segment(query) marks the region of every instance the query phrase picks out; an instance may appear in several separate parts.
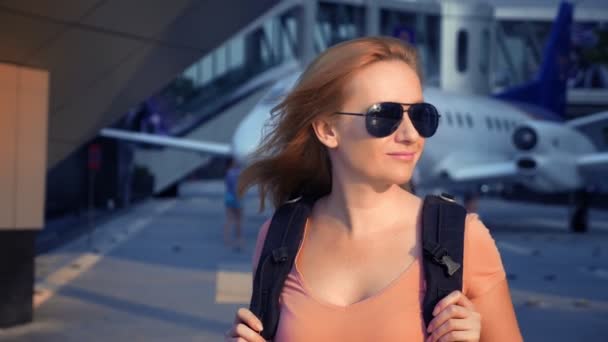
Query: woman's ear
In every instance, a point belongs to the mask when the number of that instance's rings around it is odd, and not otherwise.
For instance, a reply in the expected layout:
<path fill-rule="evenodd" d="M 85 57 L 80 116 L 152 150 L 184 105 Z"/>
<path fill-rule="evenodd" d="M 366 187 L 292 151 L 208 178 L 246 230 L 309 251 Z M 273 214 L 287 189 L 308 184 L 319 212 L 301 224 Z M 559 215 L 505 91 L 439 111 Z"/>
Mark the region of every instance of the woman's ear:
<path fill-rule="evenodd" d="M 316 135 L 320 142 L 329 148 L 336 148 L 338 145 L 338 136 L 337 131 L 333 122 L 327 118 L 316 118 L 312 123 L 312 127 Z"/>

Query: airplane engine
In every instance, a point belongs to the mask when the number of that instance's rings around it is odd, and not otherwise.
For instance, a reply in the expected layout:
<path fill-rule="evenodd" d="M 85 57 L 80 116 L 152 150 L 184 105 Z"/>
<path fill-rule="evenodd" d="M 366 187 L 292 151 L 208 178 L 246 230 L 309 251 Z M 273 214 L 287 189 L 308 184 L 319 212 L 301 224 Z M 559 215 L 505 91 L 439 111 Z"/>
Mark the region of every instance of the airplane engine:
<path fill-rule="evenodd" d="M 516 128 L 512 136 L 512 142 L 516 151 L 515 162 L 520 181 L 534 190 L 542 192 L 551 192 L 574 191 L 584 186 L 584 180 L 578 169 L 578 158 L 594 148 L 587 137 L 578 132 L 553 122 L 529 121 Z"/>
<path fill-rule="evenodd" d="M 585 188 L 587 183 L 581 166 L 586 164 L 581 162 L 583 157 L 595 148 L 589 138 L 578 131 L 568 127 L 550 122 L 531 121 L 515 129 L 512 138 L 513 144 L 517 152 L 515 158 L 516 168 L 519 181 L 534 190 L 547 193 L 568 191 L 574 194 L 574 205 L 569 224 L 570 231 L 583 232 L 587 231 L 588 194 Z"/>

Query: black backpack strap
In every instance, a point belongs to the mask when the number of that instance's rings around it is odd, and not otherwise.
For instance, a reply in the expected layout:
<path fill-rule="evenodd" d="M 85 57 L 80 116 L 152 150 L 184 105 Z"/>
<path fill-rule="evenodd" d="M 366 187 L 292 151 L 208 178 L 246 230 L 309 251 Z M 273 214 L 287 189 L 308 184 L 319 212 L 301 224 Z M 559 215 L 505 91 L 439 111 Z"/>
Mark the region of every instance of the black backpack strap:
<path fill-rule="evenodd" d="M 273 340 L 278 324 L 280 311 L 279 304 L 279 297 L 282 291 L 285 280 L 291 269 L 303 237 L 304 225 L 312 207 L 312 198 L 301 197 L 285 203 L 278 208 L 273 215 L 258 264 L 253 285 L 253 290 L 249 309 L 262 321 L 263 327 L 262 336 L 267 340 Z"/>
<path fill-rule="evenodd" d="M 424 261 L 424 269 L 426 284 L 426 290 L 423 302 L 423 313 L 425 324 L 427 327 L 433 318 L 432 312 L 435 306 L 441 299 L 454 290 L 462 290 L 464 235 L 464 229 L 466 214 L 466 208 L 454 201 L 452 196 L 443 192 L 441 196 L 429 195 L 424 198 L 422 218 Z"/>

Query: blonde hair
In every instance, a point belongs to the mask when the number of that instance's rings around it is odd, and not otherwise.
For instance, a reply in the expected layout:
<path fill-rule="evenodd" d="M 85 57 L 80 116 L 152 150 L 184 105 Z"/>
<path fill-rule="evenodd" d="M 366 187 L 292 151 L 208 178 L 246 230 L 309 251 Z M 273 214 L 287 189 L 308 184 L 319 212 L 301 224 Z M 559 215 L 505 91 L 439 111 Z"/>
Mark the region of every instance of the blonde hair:
<path fill-rule="evenodd" d="M 414 47 L 399 39 L 379 36 L 380 37 L 365 37 L 342 42 L 327 49 L 313 60 L 299 78 L 294 87 L 271 112 L 272 127 L 252 156 L 254 161 L 242 171 L 239 180 L 237 190 L 240 197 L 251 186 L 258 183 L 260 192 L 260 211 L 264 210 L 265 197 L 268 193 L 275 207 L 296 196 L 309 195 L 318 198 L 331 192 L 331 165 L 326 147 L 318 140 L 311 124 L 320 116 L 329 117 L 339 108 L 344 99 L 343 90 L 355 72 L 375 62 L 390 60 L 400 60 L 409 65 L 416 73 L 422 82 L 422 73 L 418 55 Z M 401 187 L 409 191 L 409 183 Z"/>

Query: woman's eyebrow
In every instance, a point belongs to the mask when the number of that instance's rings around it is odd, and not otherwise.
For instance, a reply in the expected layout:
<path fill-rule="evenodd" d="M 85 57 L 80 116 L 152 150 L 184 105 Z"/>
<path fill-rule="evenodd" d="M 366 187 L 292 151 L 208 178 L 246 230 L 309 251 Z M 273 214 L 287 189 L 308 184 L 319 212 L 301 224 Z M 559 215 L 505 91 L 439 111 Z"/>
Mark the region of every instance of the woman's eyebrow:
<path fill-rule="evenodd" d="M 420 103 L 424 102 L 424 98 L 417 98 L 413 100 L 412 100 L 408 102 L 409 101 L 398 101 L 398 103 Z"/>
<path fill-rule="evenodd" d="M 423 100 L 414 100 L 416 101 L 403 102 L 399 102 L 397 103 L 406 104 L 411 104 L 422 103 L 425 101 Z"/>

